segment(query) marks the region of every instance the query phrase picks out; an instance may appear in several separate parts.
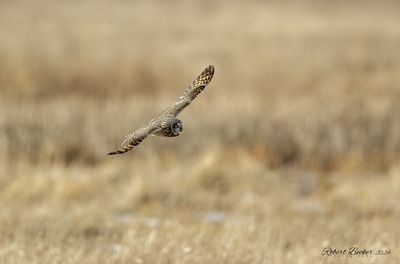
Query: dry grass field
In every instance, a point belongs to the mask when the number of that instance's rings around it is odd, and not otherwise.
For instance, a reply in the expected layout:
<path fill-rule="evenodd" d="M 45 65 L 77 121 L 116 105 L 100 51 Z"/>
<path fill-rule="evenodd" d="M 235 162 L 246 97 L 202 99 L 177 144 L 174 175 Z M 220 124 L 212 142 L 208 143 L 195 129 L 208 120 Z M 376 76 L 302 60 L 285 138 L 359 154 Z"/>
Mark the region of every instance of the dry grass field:
<path fill-rule="evenodd" d="M 0 8 L 0 263 L 325 263 L 400 263 L 400 23 L 400 4 L 396 1 L 225 1 L 122 1 L 49 1 L 2 1 Z M 176 138 L 153 137 L 146 140 L 135 150 L 120 156 L 105 156 L 119 145 L 125 134 L 144 124 L 177 97 L 200 71 L 211 63 L 217 69 L 213 81 L 191 106 L 180 115 L 184 123 L 184 133 Z M 391 250 L 389 255 L 350 256 L 346 255 L 327 256 L 320 253 L 327 247 L 335 249 Z"/>

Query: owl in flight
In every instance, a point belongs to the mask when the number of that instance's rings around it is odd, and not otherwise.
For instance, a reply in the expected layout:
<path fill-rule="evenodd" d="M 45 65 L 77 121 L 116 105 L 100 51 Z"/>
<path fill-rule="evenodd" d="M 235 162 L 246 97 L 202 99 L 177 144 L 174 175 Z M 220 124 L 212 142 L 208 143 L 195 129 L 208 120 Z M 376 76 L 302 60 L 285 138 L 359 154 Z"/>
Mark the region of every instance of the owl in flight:
<path fill-rule="evenodd" d="M 198 76 L 179 98 L 154 118 L 145 126 L 126 136 L 119 149 L 115 151 L 108 153 L 108 155 L 122 154 L 132 149 L 143 141 L 147 136 L 152 135 L 168 137 L 174 137 L 180 135 L 183 129 L 183 122 L 175 117 L 196 98 L 210 82 L 214 74 L 214 67 L 210 65 Z"/>

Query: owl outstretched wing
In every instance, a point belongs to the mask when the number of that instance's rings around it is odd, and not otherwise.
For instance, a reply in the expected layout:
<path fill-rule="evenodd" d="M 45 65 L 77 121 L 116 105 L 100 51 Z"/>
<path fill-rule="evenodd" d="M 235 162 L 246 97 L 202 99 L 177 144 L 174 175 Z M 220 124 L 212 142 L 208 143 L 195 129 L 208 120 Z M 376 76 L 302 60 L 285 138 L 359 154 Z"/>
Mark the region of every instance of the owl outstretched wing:
<path fill-rule="evenodd" d="M 182 96 L 181 96 L 158 115 L 155 119 L 159 118 L 160 116 L 167 115 L 171 115 L 175 117 L 197 97 L 197 95 L 201 93 L 210 82 L 212 80 L 214 73 L 214 66 L 211 65 L 204 69 L 201 73 L 192 83 L 185 91 Z"/>
<path fill-rule="evenodd" d="M 143 127 L 126 136 L 119 149 L 115 151 L 108 153 L 108 155 L 122 154 L 132 149 L 136 146 L 140 144 L 146 137 L 155 132 L 159 130 L 160 128 L 156 126 L 148 125 L 150 126 Z"/>

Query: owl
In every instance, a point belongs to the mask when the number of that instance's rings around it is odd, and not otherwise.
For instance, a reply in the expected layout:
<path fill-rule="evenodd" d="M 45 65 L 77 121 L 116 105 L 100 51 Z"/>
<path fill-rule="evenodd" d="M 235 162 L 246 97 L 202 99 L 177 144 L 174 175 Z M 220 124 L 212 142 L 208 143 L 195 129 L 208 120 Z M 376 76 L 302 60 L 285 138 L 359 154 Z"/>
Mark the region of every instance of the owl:
<path fill-rule="evenodd" d="M 212 79 L 214 74 L 214 66 L 211 65 L 203 70 L 200 74 L 185 91 L 180 97 L 149 122 L 146 126 L 138 129 L 132 133 L 126 136 L 119 149 L 115 151 L 108 153 L 108 155 L 122 154 L 128 152 L 141 143 L 144 139 L 150 135 L 169 137 L 175 137 L 180 135 L 183 130 L 183 122 L 175 117 L 194 100 L 204 89 L 208 85 Z"/>

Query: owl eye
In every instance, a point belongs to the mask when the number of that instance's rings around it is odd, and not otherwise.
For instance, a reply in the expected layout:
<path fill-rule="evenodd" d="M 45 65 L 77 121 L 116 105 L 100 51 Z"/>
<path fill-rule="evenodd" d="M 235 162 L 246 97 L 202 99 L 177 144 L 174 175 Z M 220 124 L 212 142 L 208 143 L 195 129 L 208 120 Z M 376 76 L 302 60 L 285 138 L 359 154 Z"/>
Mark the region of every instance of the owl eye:
<path fill-rule="evenodd" d="M 178 125 L 176 124 L 174 124 L 174 128 L 178 128 Z"/>

